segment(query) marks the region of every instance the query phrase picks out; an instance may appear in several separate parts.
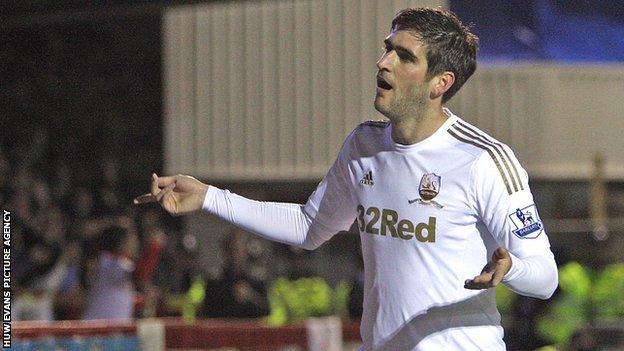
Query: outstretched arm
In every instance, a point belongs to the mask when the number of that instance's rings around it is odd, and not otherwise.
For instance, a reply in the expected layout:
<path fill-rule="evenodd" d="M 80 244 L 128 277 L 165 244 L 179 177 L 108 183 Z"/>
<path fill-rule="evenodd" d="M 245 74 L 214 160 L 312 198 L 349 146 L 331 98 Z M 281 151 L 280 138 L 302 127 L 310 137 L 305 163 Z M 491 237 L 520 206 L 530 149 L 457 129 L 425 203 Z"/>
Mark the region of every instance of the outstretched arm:
<path fill-rule="evenodd" d="M 328 235 L 321 230 L 316 229 L 317 235 L 307 236 L 313 219 L 305 213 L 302 205 L 254 201 L 218 188 L 203 183 L 193 177 L 182 175 L 159 177 L 154 173 L 152 176 L 150 193 L 139 196 L 134 200 L 135 204 L 157 202 L 168 212 L 173 215 L 182 215 L 202 209 L 207 212 L 240 227 L 270 240 L 311 249 L 320 245 L 319 239 L 312 239 Z"/>
<path fill-rule="evenodd" d="M 335 181 L 335 177 L 330 174 L 323 180 L 306 205 L 255 201 L 203 183 L 193 177 L 181 175 L 166 177 L 159 177 L 153 174 L 150 193 L 139 196 L 134 200 L 135 204 L 158 202 L 168 212 L 173 215 L 181 215 L 202 209 L 207 212 L 266 239 L 309 249 L 313 249 L 319 246 L 340 230 L 348 229 L 353 220 L 337 193 L 326 193 L 327 186 Z M 341 216 L 334 214 L 346 212 Z"/>
<path fill-rule="evenodd" d="M 313 250 L 338 232 L 349 228 L 355 219 L 356 211 L 347 164 L 349 136 L 337 159 L 305 205 L 255 201 L 203 183 L 193 177 L 182 175 L 163 177 L 152 174 L 150 193 L 142 195 L 134 199 L 135 204 L 158 202 L 168 212 L 173 215 L 181 215 L 202 209 L 207 212 L 266 239 Z"/>

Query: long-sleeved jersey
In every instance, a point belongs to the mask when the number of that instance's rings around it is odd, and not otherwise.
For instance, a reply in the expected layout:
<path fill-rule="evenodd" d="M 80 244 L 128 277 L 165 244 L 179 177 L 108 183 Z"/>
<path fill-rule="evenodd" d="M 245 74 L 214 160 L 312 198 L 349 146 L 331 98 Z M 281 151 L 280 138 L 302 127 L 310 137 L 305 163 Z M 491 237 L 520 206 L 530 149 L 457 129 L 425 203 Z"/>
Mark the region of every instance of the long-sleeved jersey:
<path fill-rule="evenodd" d="M 305 205 L 258 202 L 213 187 L 209 188 L 204 203 L 205 210 L 266 238 L 311 249 L 317 247 L 337 232 L 348 229 L 356 220 L 361 236 L 365 276 L 363 313 L 361 331 L 365 350 L 504 350 L 503 333 L 495 303 L 495 289 L 469 290 L 464 288 L 464 282 L 480 273 L 498 246 L 508 249 L 512 257 L 512 267 L 503 280 L 506 285 L 520 294 L 548 299 L 557 286 L 557 270 L 547 237 L 529 188 L 527 174 L 509 148 L 445 109 L 448 119 L 433 135 L 411 146 L 393 143 L 391 122 L 370 122 L 361 124 L 347 138 L 334 164 Z"/>

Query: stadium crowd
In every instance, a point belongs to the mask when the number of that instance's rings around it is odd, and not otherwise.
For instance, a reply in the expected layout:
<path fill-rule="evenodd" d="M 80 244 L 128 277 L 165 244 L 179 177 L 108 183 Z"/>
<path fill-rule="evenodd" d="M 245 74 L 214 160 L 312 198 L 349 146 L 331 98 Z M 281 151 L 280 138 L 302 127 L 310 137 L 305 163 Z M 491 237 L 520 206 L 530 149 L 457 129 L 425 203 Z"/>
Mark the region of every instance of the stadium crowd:
<path fill-rule="evenodd" d="M 50 175 L 45 172 L 40 157 L 24 158 L 12 162 L 8 153 L 0 151 L 0 205 L 12 212 L 13 289 L 15 298 L 13 309 L 13 320 L 38 320 L 100 318 L 123 318 L 175 314 L 175 311 L 157 310 L 166 294 L 184 293 L 198 271 L 193 254 L 192 240 L 184 240 L 174 219 L 164 217 L 157 209 L 139 209 L 130 205 L 129 196 L 122 189 L 119 161 L 112 157 L 103 158 L 100 172 L 94 172 L 95 178 L 79 182 L 66 167 L 60 166 Z M 30 158 L 38 162 L 28 162 Z"/>

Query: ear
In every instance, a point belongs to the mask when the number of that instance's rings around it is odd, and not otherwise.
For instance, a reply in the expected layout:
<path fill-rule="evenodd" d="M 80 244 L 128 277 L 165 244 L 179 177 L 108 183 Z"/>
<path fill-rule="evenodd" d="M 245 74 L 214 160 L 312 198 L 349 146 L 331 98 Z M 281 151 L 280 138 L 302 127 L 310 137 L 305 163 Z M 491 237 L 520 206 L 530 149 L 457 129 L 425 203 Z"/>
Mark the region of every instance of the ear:
<path fill-rule="evenodd" d="M 431 82 L 431 86 L 430 95 L 431 99 L 435 99 L 442 96 L 445 92 L 449 90 L 454 83 L 455 79 L 454 72 L 446 71 L 432 78 Z"/>

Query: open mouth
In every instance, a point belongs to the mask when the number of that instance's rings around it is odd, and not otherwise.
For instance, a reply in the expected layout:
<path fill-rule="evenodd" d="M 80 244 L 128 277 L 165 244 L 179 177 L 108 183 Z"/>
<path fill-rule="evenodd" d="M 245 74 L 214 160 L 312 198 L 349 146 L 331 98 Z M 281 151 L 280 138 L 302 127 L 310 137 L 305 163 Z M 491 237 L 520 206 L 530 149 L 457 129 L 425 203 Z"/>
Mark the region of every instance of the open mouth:
<path fill-rule="evenodd" d="M 377 77 L 377 87 L 386 90 L 391 90 L 392 88 L 392 86 L 385 80 L 382 77 L 378 76 Z"/>

